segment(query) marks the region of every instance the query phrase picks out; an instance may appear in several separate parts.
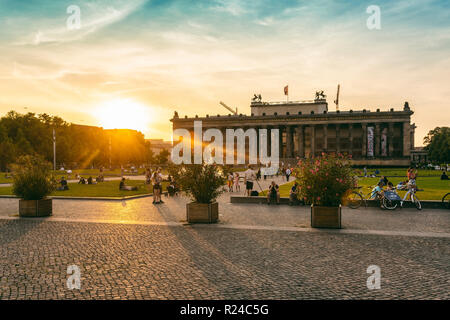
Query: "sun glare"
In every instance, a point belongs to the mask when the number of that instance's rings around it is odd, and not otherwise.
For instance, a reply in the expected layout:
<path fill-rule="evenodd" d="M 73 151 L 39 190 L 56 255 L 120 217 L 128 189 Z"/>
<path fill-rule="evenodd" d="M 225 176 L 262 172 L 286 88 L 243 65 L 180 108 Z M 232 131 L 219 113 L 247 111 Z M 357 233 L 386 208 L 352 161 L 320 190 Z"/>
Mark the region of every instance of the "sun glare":
<path fill-rule="evenodd" d="M 93 113 L 100 123 L 101 126 L 106 129 L 133 129 L 145 132 L 149 130 L 150 123 L 152 122 L 151 112 L 151 108 L 130 99 L 120 99 L 106 102 L 94 109 Z"/>

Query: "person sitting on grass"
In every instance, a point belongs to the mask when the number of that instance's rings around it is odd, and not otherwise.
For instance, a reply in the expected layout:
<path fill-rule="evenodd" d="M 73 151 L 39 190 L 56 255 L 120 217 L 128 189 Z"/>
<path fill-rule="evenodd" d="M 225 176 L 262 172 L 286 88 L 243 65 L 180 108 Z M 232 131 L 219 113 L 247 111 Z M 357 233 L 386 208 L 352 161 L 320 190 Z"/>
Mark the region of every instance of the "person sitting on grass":
<path fill-rule="evenodd" d="M 119 185 L 119 190 L 124 191 L 136 191 L 138 189 L 137 186 L 127 186 L 125 183 L 125 178 L 122 178 Z"/>
<path fill-rule="evenodd" d="M 93 183 L 93 181 L 92 176 L 89 176 L 87 180 L 87 184 L 92 185 Z"/>
<path fill-rule="evenodd" d="M 86 180 L 82 177 L 80 177 L 80 179 L 78 183 L 79 184 L 86 184 Z"/>
<path fill-rule="evenodd" d="M 294 182 L 294 184 L 291 189 L 290 192 L 289 201 L 289 205 L 293 205 L 298 203 L 298 199 L 299 187 L 297 182 Z"/>
<path fill-rule="evenodd" d="M 272 181 L 270 186 L 269 187 L 269 191 L 267 195 L 267 201 L 268 205 L 270 205 L 271 199 L 276 199 L 276 204 L 279 205 L 280 195 L 279 190 L 279 186 L 274 182 L 276 181 Z"/>
<path fill-rule="evenodd" d="M 377 186 L 374 188 L 373 189 L 371 193 L 370 199 L 376 199 L 382 197 L 382 196 L 384 192 L 383 188 L 384 184 L 382 181 L 379 181 Z"/>
<path fill-rule="evenodd" d="M 63 176 L 60 181 L 60 185 L 57 189 L 58 191 L 62 191 L 69 190 L 68 184 L 66 179 Z"/>
<path fill-rule="evenodd" d="M 380 182 L 384 185 L 381 186 L 385 186 L 388 185 L 389 181 L 386 176 L 382 176 L 380 180 L 378 181 Z"/>
<path fill-rule="evenodd" d="M 449 177 L 447 176 L 445 171 L 443 171 L 441 176 L 440 179 L 443 180 L 449 180 Z"/>

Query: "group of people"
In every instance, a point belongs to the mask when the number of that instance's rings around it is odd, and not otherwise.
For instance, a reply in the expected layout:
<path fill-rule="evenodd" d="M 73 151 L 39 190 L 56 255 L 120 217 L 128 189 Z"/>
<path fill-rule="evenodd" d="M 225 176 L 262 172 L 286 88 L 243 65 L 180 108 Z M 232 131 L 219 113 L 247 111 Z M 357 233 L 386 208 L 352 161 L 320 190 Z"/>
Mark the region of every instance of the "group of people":
<path fill-rule="evenodd" d="M 375 198 L 377 194 L 378 195 L 383 195 L 385 191 L 392 191 L 396 189 L 399 190 L 407 190 L 403 198 L 400 202 L 400 206 L 403 206 L 404 202 L 411 193 L 418 190 L 416 182 L 417 177 L 418 173 L 417 169 L 411 167 L 407 169 L 406 175 L 407 179 L 398 183 L 395 188 L 393 184 L 386 176 L 382 176 L 378 183 L 373 189 L 371 194 L 371 198 Z M 386 189 L 382 188 L 386 187 Z"/>
<path fill-rule="evenodd" d="M 235 191 L 236 192 L 240 192 L 240 184 L 239 182 L 240 176 L 238 172 L 230 172 L 227 177 L 227 183 L 228 191 L 231 192 Z"/>

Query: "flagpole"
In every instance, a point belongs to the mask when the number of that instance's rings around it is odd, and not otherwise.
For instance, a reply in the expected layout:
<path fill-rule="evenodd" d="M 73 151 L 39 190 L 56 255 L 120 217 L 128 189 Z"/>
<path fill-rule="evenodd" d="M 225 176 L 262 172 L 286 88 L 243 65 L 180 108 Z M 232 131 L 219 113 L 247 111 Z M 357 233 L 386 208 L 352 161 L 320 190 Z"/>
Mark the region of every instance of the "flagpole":
<path fill-rule="evenodd" d="M 56 170 L 56 141 L 55 130 L 53 127 L 53 166 L 55 172 Z"/>

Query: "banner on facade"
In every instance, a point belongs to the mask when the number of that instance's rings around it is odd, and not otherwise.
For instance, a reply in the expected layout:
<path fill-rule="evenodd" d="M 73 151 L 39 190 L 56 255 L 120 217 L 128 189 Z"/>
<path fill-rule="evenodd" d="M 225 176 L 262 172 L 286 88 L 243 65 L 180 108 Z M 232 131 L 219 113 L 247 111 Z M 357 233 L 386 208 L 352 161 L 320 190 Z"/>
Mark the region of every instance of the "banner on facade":
<path fill-rule="evenodd" d="M 385 157 L 387 156 L 387 130 L 388 129 L 384 128 L 381 135 L 381 155 Z"/>
<path fill-rule="evenodd" d="M 374 127 L 368 127 L 367 130 L 367 156 L 369 157 L 373 157 L 374 155 Z"/>

